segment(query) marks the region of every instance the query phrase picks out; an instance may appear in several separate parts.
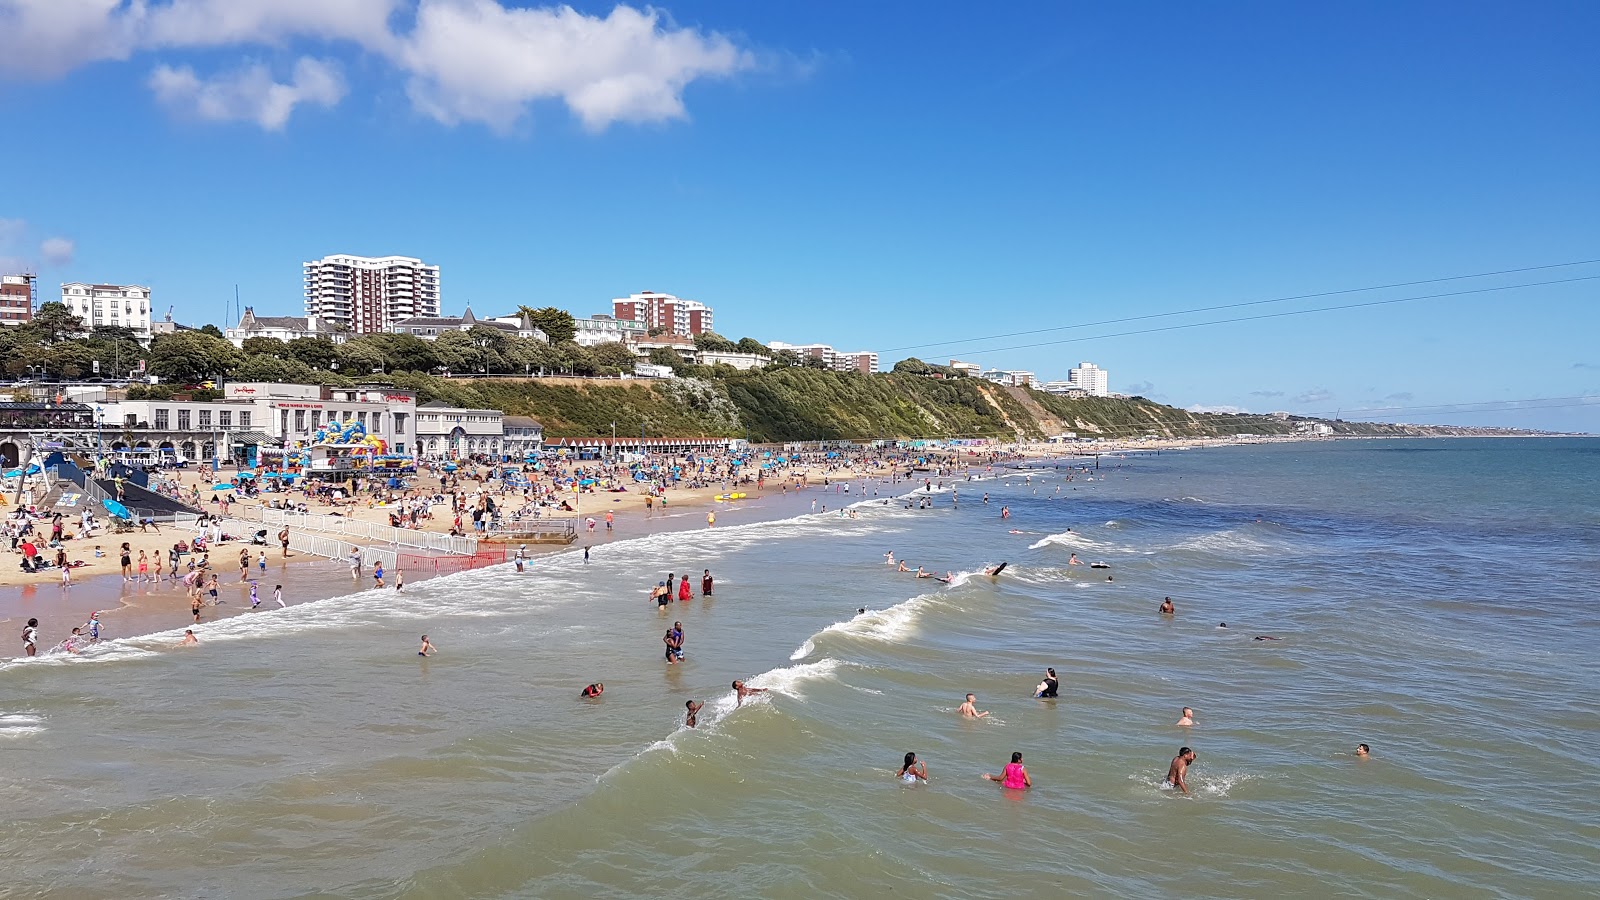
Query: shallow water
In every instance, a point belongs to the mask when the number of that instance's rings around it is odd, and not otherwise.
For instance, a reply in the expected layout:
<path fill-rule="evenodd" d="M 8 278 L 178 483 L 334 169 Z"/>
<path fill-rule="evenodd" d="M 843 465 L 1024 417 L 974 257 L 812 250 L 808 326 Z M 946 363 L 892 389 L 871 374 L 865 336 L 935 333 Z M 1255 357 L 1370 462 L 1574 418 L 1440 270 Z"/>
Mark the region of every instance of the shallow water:
<path fill-rule="evenodd" d="M 528 576 L 490 569 L 205 625 L 200 648 L 173 649 L 178 632 L 113 642 L 80 659 L 0 663 L 1 850 L 11 891 L 78 897 L 574 897 L 639 895 L 1012 897 L 1087 893 L 1133 896 L 1576 896 L 1596 890 L 1600 808 L 1582 776 L 1600 720 L 1593 585 L 1600 574 L 1600 441 L 1456 441 L 1282 445 L 1108 458 L 1091 482 L 1053 470 L 958 485 L 925 511 L 868 503 L 855 519 L 824 515 L 642 538 L 540 560 Z M 717 574 L 717 594 L 657 612 L 644 595 L 667 571 Z M 1037 787 L 1017 797 L 978 777 L 999 768 L 1019 749 Z M 1188 799 L 1159 787 L 1179 743 L 1199 750 Z M 887 552 L 959 577 L 949 586 L 892 572 Z M 931 783 L 908 788 L 891 777 L 907 749 L 928 763 Z M 659 638 L 673 619 L 687 632 L 685 663 L 666 667 Z M 1059 702 L 1029 699 L 1047 664 L 1062 676 Z M 735 708 L 727 685 L 736 677 L 772 691 Z M 966 690 L 992 715 L 974 723 L 953 715 Z M 681 728 L 685 699 L 707 700 L 697 730 Z M 427 661 L 414 654 L 423 631 L 441 648 Z M 972 574 L 1001 559 L 1011 563 L 998 580 Z M 1174 727 L 1181 706 L 1196 707 L 1197 727 Z M 596 703 L 576 696 L 592 680 L 608 688 Z M 1171 620 L 1154 610 L 1165 594 L 1179 606 Z M 1373 759 L 1354 759 L 1356 741 L 1373 744 Z M 1071 553 L 1110 570 L 1067 565 Z"/>

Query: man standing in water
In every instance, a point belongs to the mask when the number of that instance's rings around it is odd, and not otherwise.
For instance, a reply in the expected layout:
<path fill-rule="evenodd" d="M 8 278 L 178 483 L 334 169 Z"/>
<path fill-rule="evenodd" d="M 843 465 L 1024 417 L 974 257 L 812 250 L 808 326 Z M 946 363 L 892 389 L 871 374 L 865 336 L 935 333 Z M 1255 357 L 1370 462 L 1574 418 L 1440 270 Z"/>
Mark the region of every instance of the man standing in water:
<path fill-rule="evenodd" d="M 713 594 L 714 581 L 709 569 L 705 569 L 703 573 L 701 587 L 701 596 L 708 597 Z"/>
<path fill-rule="evenodd" d="M 1170 597 L 1165 597 L 1159 608 L 1159 613 L 1165 615 L 1173 615 L 1175 612 L 1175 607 Z"/>
<path fill-rule="evenodd" d="M 1190 794 L 1186 781 L 1187 768 L 1197 760 L 1197 754 L 1190 748 L 1185 746 L 1180 748 L 1177 756 L 1172 760 L 1164 784 L 1172 786 L 1185 794 Z"/>
<path fill-rule="evenodd" d="M 705 703 L 690 700 L 686 702 L 686 726 L 692 728 L 696 727 L 697 723 L 697 715 Z"/>

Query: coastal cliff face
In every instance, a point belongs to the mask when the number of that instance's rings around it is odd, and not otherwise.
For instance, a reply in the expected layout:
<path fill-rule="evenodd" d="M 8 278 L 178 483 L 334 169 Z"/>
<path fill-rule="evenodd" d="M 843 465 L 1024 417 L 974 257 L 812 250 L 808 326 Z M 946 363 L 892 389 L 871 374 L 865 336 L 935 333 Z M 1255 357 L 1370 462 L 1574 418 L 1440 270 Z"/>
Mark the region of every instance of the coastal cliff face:
<path fill-rule="evenodd" d="M 442 399 L 460 406 L 495 409 L 540 420 L 549 438 L 609 435 L 629 436 L 672 437 L 726 436 L 761 442 L 941 438 L 1043 439 L 1063 434 L 1124 439 L 1152 436 L 1181 438 L 1295 434 L 1301 423 L 1326 420 L 1191 412 L 1140 398 L 1068 398 L 1031 389 L 1009 387 L 974 379 L 943 380 L 903 374 L 848 375 L 803 367 L 655 381 L 613 381 L 567 378 L 447 380 L 422 376 L 405 380 L 426 399 Z M 1418 436 L 1499 432 L 1492 430 L 1327 421 L 1335 435 Z"/>

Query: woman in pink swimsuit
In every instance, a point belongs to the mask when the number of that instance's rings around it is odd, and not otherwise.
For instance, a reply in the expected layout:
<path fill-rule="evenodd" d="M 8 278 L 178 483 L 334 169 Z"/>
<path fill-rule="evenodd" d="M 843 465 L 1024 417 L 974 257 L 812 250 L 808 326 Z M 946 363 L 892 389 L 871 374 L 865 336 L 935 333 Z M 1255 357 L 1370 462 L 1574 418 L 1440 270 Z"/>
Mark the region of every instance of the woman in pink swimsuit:
<path fill-rule="evenodd" d="M 982 776 L 988 780 L 1001 783 L 1004 788 L 1020 790 L 1031 788 L 1031 780 L 1022 763 L 1023 755 L 1019 752 L 1013 752 L 1010 763 L 1006 765 L 1001 776 L 986 773 Z"/>

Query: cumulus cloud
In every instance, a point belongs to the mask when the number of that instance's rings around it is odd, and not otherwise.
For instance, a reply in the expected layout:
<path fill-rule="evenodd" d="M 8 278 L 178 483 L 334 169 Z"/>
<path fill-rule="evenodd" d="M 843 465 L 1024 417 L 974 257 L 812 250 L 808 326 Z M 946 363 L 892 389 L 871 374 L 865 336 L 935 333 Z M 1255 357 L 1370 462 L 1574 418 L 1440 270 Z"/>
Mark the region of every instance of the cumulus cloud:
<path fill-rule="evenodd" d="M 1335 396 L 1332 392 L 1321 388 L 1317 388 L 1301 393 L 1294 398 L 1297 403 L 1320 403 L 1332 400 Z"/>
<path fill-rule="evenodd" d="M 53 78 L 92 62 L 127 59 L 139 52 L 240 46 L 280 48 L 295 39 L 350 43 L 392 64 L 407 79 L 407 93 L 418 111 L 444 124 L 479 123 L 501 132 L 510 129 L 537 100 L 559 100 L 592 132 L 618 122 L 656 122 L 686 117 L 683 91 L 697 79 L 730 75 L 755 67 L 754 55 L 723 35 L 675 25 L 658 11 L 619 5 L 603 16 L 584 14 L 567 7 L 520 8 L 505 0 L 33 0 L 0 0 L 0 33 L 11 37 L 6 54 L 0 54 L 0 72 L 26 77 Z M 163 103 L 215 120 L 250 119 L 278 129 L 298 102 L 336 102 L 344 93 L 296 79 L 287 85 L 274 83 L 264 69 L 253 66 L 207 81 L 186 66 L 161 64 L 149 83 Z M 409 32 L 396 31 L 396 21 L 412 23 Z"/>
<path fill-rule="evenodd" d="M 1248 412 L 1246 408 L 1230 405 L 1213 405 L 1195 404 L 1187 407 L 1187 411 L 1197 413 L 1243 414 Z"/>
<path fill-rule="evenodd" d="M 265 65 L 257 64 L 207 80 L 201 78 L 189 67 L 160 66 L 150 75 L 149 84 L 160 103 L 177 112 L 210 121 L 251 121 L 268 130 L 282 130 L 297 104 L 308 103 L 329 107 L 336 105 L 345 93 L 344 81 L 333 64 L 305 57 L 298 60 L 289 83 L 276 82 Z"/>
<path fill-rule="evenodd" d="M 64 267 L 70 265 L 74 258 L 75 252 L 75 241 L 62 237 L 52 237 L 44 240 L 41 245 L 40 252 L 45 264 L 56 267 Z"/>
<path fill-rule="evenodd" d="M 660 12 L 617 6 L 606 18 L 584 15 L 568 7 L 553 9 L 507 9 L 494 0 L 422 0 L 413 33 L 403 41 L 397 60 L 412 76 L 407 92 L 419 110 L 448 125 L 467 120 L 503 130 L 515 122 L 532 100 L 560 98 L 590 130 L 600 130 L 616 121 L 657 121 L 685 116 L 682 91 L 691 80 L 708 75 L 727 75 L 752 65 L 751 57 L 723 36 L 663 25 Z"/>
<path fill-rule="evenodd" d="M 1414 394 L 1411 392 L 1395 392 L 1385 396 L 1385 401 L 1410 401 L 1414 399 Z"/>
<path fill-rule="evenodd" d="M 1285 392 L 1277 390 L 1259 390 L 1250 392 L 1250 396 L 1270 399 L 1275 398 L 1279 398 L 1285 396 Z"/>

